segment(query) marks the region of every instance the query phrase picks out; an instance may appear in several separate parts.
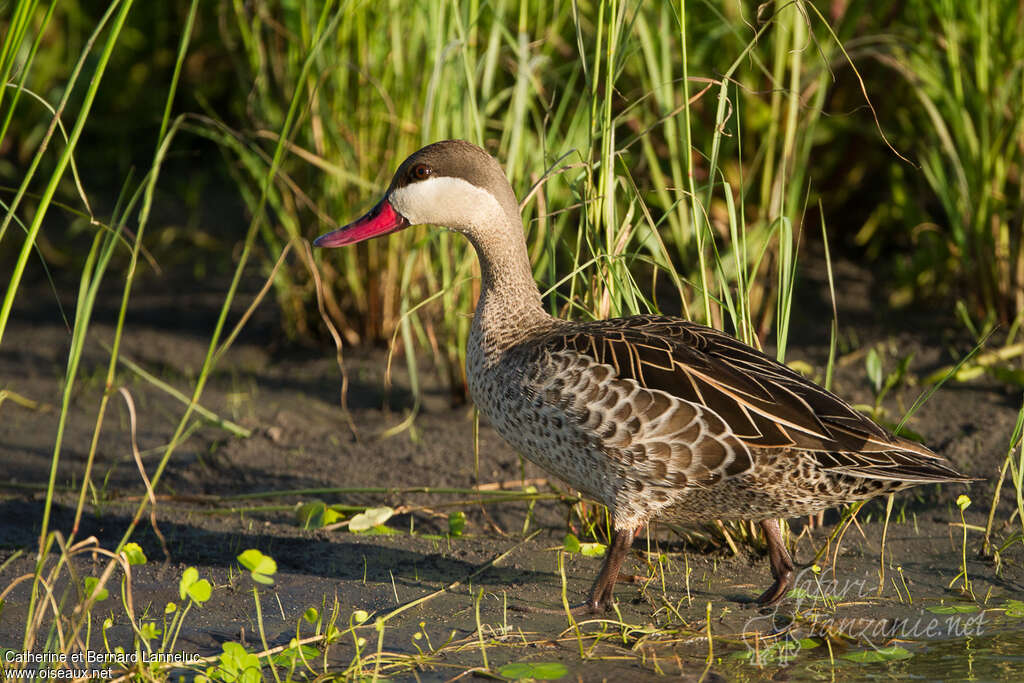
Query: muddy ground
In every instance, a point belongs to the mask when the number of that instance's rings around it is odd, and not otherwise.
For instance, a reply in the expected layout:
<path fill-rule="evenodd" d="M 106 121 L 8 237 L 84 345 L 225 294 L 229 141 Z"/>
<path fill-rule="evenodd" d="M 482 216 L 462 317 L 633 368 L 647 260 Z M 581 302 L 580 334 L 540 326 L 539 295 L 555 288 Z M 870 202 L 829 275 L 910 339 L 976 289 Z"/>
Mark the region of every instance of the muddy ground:
<path fill-rule="evenodd" d="M 178 581 L 189 565 L 214 584 L 213 597 L 186 617 L 174 651 L 203 657 L 220 655 L 224 641 L 240 641 L 251 651 L 262 650 L 251 579 L 240 570 L 235 556 L 254 547 L 278 561 L 274 585 L 260 589 L 264 635 L 270 648 L 313 631 L 300 619 L 305 609 L 338 607 L 343 631 L 356 609 L 371 613 L 360 658 L 379 650 L 373 619 L 458 581 L 459 585 L 386 621 L 379 649 L 390 654 L 381 670 L 396 679 L 446 680 L 486 664 L 493 673 L 509 662 L 562 662 L 573 680 L 624 680 L 662 673 L 694 678 L 814 678 L 853 666 L 857 677 L 915 676 L 988 680 L 1024 677 L 1024 620 L 1005 610 L 1010 599 L 1024 599 L 1024 555 L 1020 542 L 1003 552 L 1001 567 L 978 557 L 981 534 L 972 528 L 967 539 L 967 568 L 978 607 L 949 615 L 947 608 L 964 600 L 950 585 L 961 571 L 962 531 L 955 498 L 969 492 L 966 523 L 983 528 L 1021 400 L 1020 391 L 984 378 L 944 386 L 909 424 L 959 469 L 982 480 L 965 486 L 925 486 L 897 495 L 885 545 L 885 584 L 878 591 L 884 501 L 871 503 L 843 539 L 836 567 L 820 558 L 821 576 L 803 570 L 799 586 L 807 592 L 766 614 L 748 603 L 771 582 L 766 558 L 741 543 L 738 555 L 656 524 L 635 544 L 628 568 L 651 581 L 617 588 L 620 614 L 567 629 L 567 616 L 518 611 L 516 606 L 560 607 L 559 552 L 569 525 L 582 534 L 567 495 L 540 500 L 464 504 L 470 494 L 320 492 L 273 495 L 281 491 L 389 487 L 471 488 L 479 483 L 519 489 L 525 477 L 542 492 L 572 494 L 519 457 L 485 424 L 481 425 L 479 479 L 474 471 L 472 413 L 468 406 L 454 406 L 434 373 L 425 372 L 425 401 L 413 427 L 387 439 L 378 435 L 402 421 L 412 401 L 403 361 L 397 359 L 391 390 L 384 386 L 385 351 L 346 348 L 351 424 L 339 404 L 340 373 L 332 349 L 283 345 L 273 311 L 266 305 L 212 375 L 201 405 L 253 431 L 242 439 L 203 421 L 175 451 L 157 487 L 156 524 L 166 541 L 167 557 L 146 516 L 133 536 L 151 560 L 132 569 L 132 599 L 136 617 L 160 621 L 166 602 L 179 602 Z M 62 380 L 70 338 L 51 291 L 34 285 L 19 299 L 0 350 L 0 387 L 40 404 L 29 408 L 8 399 L 0 405 L 0 564 L 0 592 L 33 568 L 57 426 Z M 912 351 L 911 379 L 924 377 L 970 347 L 969 339 L 944 312 L 880 313 L 868 274 L 847 263 L 838 273 L 842 357 L 833 388 L 853 403 L 873 402 L 863 363 L 866 349 L 881 343 L 888 368 Z M 144 279 L 130 307 L 122 354 L 182 392 L 191 393 L 224 288 L 187 290 L 180 281 Z M 57 472 L 58 491 L 50 526 L 68 536 L 100 399 L 119 293 L 112 285 L 95 315 L 75 390 Z M 145 491 L 129 447 L 129 414 L 121 394 L 114 394 L 108 410 L 78 541 L 94 535 L 102 548 L 115 548 Z M 138 413 L 137 442 L 150 478 L 182 412 L 182 404 L 123 367 L 117 381 L 128 388 Z M 293 506 L 314 499 L 334 504 L 417 508 L 388 520 L 389 535 L 302 529 Z M 824 367 L 830 309 L 812 272 L 805 275 L 788 358 Z M 110 598 L 94 608 L 90 649 L 104 650 L 98 626 L 110 616 L 109 644 L 131 648 L 133 636 L 114 573 Z M 773 631 L 791 628 L 797 637 L 821 633 L 826 626 L 833 633 L 827 644 L 797 653 L 791 661 L 753 665 L 746 653 L 771 647 Z M 27 606 L 27 582 L 7 594 L 0 616 L 0 647 L 20 652 Z M 805 570 L 840 518 L 833 510 L 820 528 L 794 519 L 795 560 Z M 563 553 L 568 602 L 582 601 L 601 560 Z M 350 633 L 327 651 L 331 671 L 344 672 L 357 655 Z M 888 415 L 896 420 L 923 388 L 911 382 L 885 398 Z M 843 655 L 900 646 L 908 653 L 881 663 L 859 663 Z M 996 518 L 998 540 L 1011 535 L 1012 493 L 1005 488 Z M 468 519 L 463 536 L 448 538 L 447 512 L 463 509 Z M 80 553 L 73 564 L 82 575 L 99 575 L 103 559 Z M 70 312 L 74 289 L 61 288 L 62 300 Z"/>

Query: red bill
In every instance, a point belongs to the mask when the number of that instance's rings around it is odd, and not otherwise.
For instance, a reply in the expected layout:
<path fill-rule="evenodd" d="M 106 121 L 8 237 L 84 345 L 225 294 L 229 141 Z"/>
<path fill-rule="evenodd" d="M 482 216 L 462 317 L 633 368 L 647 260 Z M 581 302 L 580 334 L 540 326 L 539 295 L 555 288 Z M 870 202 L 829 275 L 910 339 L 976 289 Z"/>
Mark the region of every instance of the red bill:
<path fill-rule="evenodd" d="M 393 208 L 389 201 L 385 198 L 367 213 L 352 223 L 320 236 L 313 242 L 314 246 L 323 247 L 336 247 L 360 242 L 375 237 L 393 232 L 408 226 L 410 222 Z"/>

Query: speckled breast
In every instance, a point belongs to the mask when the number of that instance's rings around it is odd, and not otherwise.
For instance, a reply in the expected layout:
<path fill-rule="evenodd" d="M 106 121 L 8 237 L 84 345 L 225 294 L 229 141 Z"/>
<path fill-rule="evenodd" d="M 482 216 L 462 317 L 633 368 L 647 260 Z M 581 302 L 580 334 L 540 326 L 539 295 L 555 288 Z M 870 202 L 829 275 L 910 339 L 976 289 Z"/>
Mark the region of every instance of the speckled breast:
<path fill-rule="evenodd" d="M 586 495 L 614 509 L 617 491 L 622 483 L 621 465 L 608 458 L 592 435 L 580 428 L 580 417 L 547 400 L 537 389 L 538 379 L 546 376 L 554 369 L 542 353 L 530 358 L 518 350 L 488 357 L 471 343 L 467 353 L 467 379 L 471 397 L 498 433 L 523 456 Z"/>

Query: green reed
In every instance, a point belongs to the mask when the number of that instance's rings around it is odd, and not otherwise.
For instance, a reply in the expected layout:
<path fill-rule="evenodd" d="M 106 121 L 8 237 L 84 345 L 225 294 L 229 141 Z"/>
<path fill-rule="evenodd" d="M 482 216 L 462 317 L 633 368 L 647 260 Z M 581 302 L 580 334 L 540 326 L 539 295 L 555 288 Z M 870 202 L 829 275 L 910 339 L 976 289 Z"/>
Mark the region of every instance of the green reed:
<path fill-rule="evenodd" d="M 1012 0 L 985 0 L 967 5 L 949 0 L 914 0 L 901 9 L 895 31 L 861 39 L 854 52 L 860 58 L 871 57 L 902 84 L 893 90 L 890 106 L 897 112 L 888 122 L 896 130 L 896 144 L 906 148 L 916 167 L 900 170 L 894 194 L 897 217 L 909 225 L 912 250 L 897 268 L 898 285 L 891 298 L 904 306 L 922 293 L 944 296 L 960 293 L 949 286 L 959 283 L 972 312 L 988 323 L 1019 323 L 1024 305 L 1024 236 L 1020 208 L 1024 202 L 1024 183 L 1020 180 L 1024 158 L 1024 80 L 1021 76 L 1024 44 L 1019 38 L 1024 22 L 1024 7 Z M 880 241 L 879 226 L 873 219 L 862 229 L 861 242 Z M 925 188 L 929 203 L 913 205 L 905 196 Z M 880 206 L 875 215 L 884 216 L 888 209 Z"/>

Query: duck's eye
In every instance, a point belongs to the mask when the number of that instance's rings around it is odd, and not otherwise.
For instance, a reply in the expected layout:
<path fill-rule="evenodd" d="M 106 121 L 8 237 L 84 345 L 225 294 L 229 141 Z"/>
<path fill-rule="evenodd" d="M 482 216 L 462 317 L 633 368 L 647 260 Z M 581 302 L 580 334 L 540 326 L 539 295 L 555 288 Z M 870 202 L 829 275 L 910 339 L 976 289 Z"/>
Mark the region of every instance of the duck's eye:
<path fill-rule="evenodd" d="M 418 180 L 426 180 L 432 173 L 432 169 L 428 166 L 424 164 L 418 164 L 413 166 L 410 172 L 413 179 Z"/>

